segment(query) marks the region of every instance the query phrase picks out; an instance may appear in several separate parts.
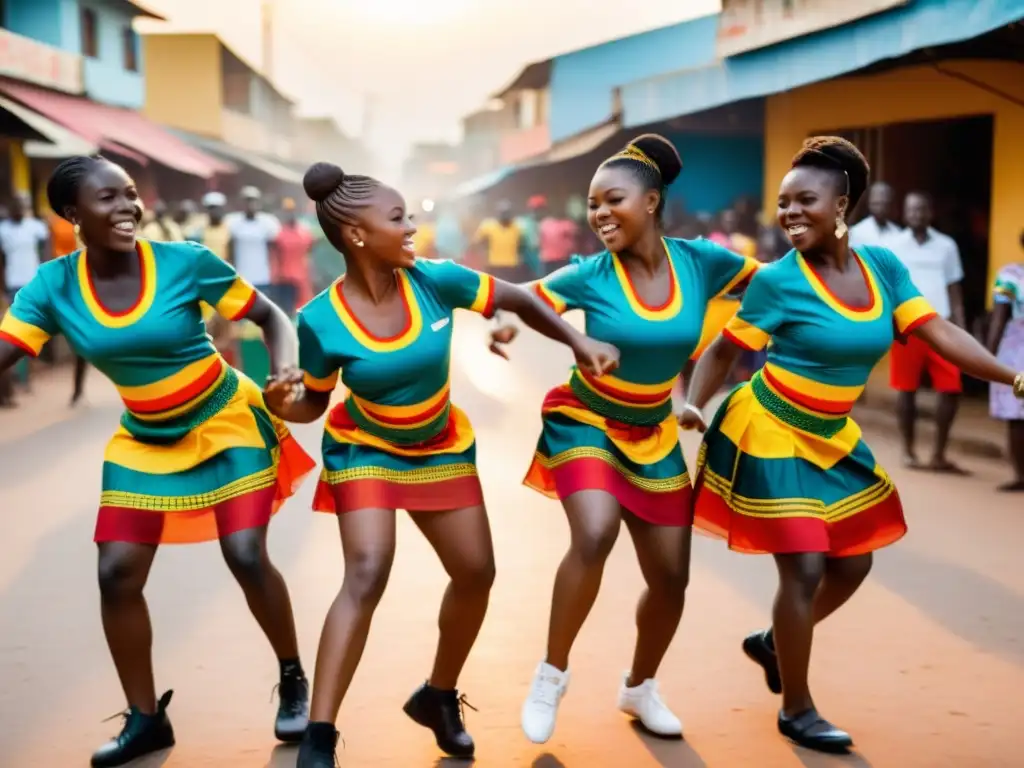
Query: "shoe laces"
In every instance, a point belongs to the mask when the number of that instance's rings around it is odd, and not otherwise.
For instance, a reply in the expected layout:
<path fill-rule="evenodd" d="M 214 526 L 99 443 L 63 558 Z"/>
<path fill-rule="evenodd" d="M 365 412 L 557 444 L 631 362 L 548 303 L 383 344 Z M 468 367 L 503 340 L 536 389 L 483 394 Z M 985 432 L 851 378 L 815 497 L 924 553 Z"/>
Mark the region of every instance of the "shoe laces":
<path fill-rule="evenodd" d="M 531 694 L 531 700 L 552 708 L 556 706 L 561 682 L 559 679 L 551 675 L 540 675 L 535 678 Z"/>

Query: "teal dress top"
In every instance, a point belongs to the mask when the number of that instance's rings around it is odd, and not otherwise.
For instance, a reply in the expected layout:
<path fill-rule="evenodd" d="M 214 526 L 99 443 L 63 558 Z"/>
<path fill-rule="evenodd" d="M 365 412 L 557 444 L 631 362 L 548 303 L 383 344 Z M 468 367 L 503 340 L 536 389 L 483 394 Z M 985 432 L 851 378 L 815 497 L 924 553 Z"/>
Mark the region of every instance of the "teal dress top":
<path fill-rule="evenodd" d="M 690 484 L 672 411 L 672 392 L 683 367 L 702 339 L 708 304 L 712 299 L 741 291 L 759 264 L 708 241 L 664 238 L 669 292 L 660 306 L 649 305 L 639 296 L 619 255 L 607 251 L 575 262 L 535 284 L 535 291 L 559 313 L 576 309 L 584 311 L 586 332 L 592 338 L 615 345 L 621 352 L 620 366 L 613 374 L 597 378 L 574 367 L 567 383 L 550 391 L 542 407 L 543 429 L 525 484 L 553 498 L 563 499 L 580 490 L 599 489 L 614 495 L 625 509 L 655 525 L 686 525 L 690 521 L 687 502 Z"/>

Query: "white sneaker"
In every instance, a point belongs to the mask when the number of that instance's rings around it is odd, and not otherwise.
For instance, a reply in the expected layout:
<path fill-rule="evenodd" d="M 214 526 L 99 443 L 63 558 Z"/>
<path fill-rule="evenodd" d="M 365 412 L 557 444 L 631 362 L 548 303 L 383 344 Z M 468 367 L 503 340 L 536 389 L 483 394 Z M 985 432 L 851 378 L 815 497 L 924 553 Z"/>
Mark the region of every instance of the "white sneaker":
<path fill-rule="evenodd" d="M 625 673 L 618 697 L 618 707 L 620 711 L 638 720 L 647 730 L 656 735 L 664 737 L 680 737 L 682 733 L 682 725 L 680 720 L 668 707 L 660 697 L 657 680 L 651 679 L 646 680 L 638 686 L 631 688 L 626 687 L 629 673 Z"/>
<path fill-rule="evenodd" d="M 528 697 L 523 706 L 521 716 L 521 726 L 524 733 L 531 742 L 538 744 L 545 744 L 552 735 L 555 727 L 559 704 L 567 689 L 569 681 L 569 671 L 564 672 L 542 661 L 537 668 Z"/>

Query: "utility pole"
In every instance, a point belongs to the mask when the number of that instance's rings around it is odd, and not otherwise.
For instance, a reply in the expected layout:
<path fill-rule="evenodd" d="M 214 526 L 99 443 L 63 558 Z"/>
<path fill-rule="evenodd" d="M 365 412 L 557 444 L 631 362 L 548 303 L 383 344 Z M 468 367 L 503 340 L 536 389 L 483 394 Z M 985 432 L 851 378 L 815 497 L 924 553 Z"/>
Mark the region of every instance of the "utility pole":
<path fill-rule="evenodd" d="M 264 76 L 273 83 L 273 68 L 274 62 L 273 58 L 274 48 L 274 0 L 261 0 L 261 33 L 262 55 L 262 68 Z"/>

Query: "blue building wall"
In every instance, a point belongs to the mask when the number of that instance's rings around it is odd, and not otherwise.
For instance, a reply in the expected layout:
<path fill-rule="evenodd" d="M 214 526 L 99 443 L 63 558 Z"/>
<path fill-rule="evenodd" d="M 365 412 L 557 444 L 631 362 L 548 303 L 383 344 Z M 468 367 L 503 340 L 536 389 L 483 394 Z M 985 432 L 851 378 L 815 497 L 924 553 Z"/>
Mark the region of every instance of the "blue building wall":
<path fill-rule="evenodd" d="M 716 213 L 732 205 L 739 198 L 747 196 L 760 200 L 763 188 L 764 150 L 763 138 L 759 136 L 719 136 L 700 134 L 670 134 L 666 137 L 671 139 L 681 154 L 684 162 L 684 170 L 680 177 L 669 189 L 669 200 L 682 202 L 687 213 Z"/>
<path fill-rule="evenodd" d="M 608 42 L 604 44 L 558 56 L 553 61 L 550 85 L 551 95 L 550 129 L 553 142 L 564 139 L 611 117 L 613 89 L 631 82 L 686 68 L 702 66 L 714 61 L 718 16 L 711 15 L 672 26 Z"/>
<path fill-rule="evenodd" d="M 64 0 L 5 0 L 3 25 L 12 32 L 63 49 L 61 23 L 61 7 Z"/>
<path fill-rule="evenodd" d="M 144 66 L 140 42 L 137 35 L 133 36 L 139 72 L 130 72 L 124 68 L 124 47 L 123 30 L 132 25 L 132 16 L 120 11 L 115 11 L 101 2 L 94 0 L 90 2 L 82 2 L 80 6 L 91 8 L 96 11 L 98 20 L 98 57 L 84 59 L 84 77 L 86 92 L 91 99 L 101 102 L 139 110 L 145 101 Z M 73 18 L 74 24 L 66 24 L 76 47 L 66 49 L 81 53 L 80 13 L 74 8 L 80 4 L 75 0 L 61 0 L 67 6 L 71 6 L 71 12 L 65 16 Z"/>
<path fill-rule="evenodd" d="M 136 34 L 134 41 L 139 72 L 130 72 L 124 68 L 123 30 L 132 25 L 132 16 L 99 0 L 4 0 L 4 26 L 15 33 L 79 55 L 82 51 L 81 28 L 81 8 L 88 7 L 96 12 L 98 57 L 83 60 L 83 73 L 86 95 L 96 101 L 136 109 L 144 105 L 144 67 L 141 42 Z"/>

